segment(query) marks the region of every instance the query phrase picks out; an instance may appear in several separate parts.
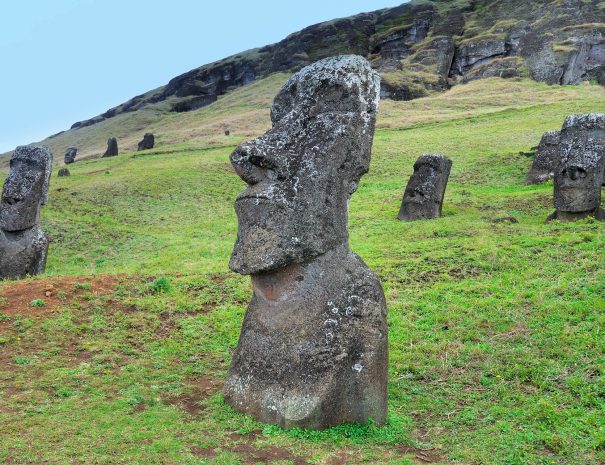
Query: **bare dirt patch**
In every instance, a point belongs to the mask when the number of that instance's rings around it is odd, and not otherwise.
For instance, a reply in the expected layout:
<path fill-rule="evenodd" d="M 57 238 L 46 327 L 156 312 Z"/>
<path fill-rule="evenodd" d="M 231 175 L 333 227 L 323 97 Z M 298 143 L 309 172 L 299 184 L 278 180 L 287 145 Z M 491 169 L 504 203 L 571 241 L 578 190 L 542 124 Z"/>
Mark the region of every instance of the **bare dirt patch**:
<path fill-rule="evenodd" d="M 205 399 L 211 396 L 222 389 L 222 382 L 215 379 L 209 376 L 204 376 L 189 381 L 187 392 L 176 396 L 166 397 L 162 400 L 168 404 L 177 406 L 184 411 L 191 415 L 198 415 L 206 408 L 200 403 Z"/>
<path fill-rule="evenodd" d="M 19 314 L 25 316 L 35 316 L 49 314 L 65 306 L 75 297 L 88 293 L 99 296 L 112 294 L 121 277 L 113 275 L 91 277 L 60 277 L 37 280 L 25 280 L 9 283 L 0 289 L 0 313 L 9 314 Z M 37 300 L 43 301 L 43 306 L 32 306 L 31 303 Z"/>

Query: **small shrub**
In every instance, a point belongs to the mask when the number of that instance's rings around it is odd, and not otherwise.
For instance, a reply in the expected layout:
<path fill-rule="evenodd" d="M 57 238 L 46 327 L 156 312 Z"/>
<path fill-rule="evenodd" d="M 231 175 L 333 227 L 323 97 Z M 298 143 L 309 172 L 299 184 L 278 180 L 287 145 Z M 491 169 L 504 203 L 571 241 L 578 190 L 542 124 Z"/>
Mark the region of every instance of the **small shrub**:
<path fill-rule="evenodd" d="M 90 290 L 91 288 L 91 284 L 89 283 L 75 283 L 73 287 L 74 290 Z"/>
<path fill-rule="evenodd" d="M 30 307 L 44 307 L 45 305 L 45 301 L 42 299 L 33 299 L 29 304 Z"/>
<path fill-rule="evenodd" d="M 171 287 L 170 280 L 165 277 L 161 277 L 156 279 L 147 285 L 148 291 L 154 294 L 164 293 L 170 291 Z"/>

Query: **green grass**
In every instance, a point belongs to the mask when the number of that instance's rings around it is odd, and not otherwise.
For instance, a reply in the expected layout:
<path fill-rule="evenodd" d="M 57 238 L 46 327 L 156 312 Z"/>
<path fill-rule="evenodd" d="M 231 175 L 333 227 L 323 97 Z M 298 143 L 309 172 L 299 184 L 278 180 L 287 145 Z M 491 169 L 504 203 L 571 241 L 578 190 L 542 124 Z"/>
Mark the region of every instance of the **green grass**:
<path fill-rule="evenodd" d="M 265 426 L 235 412 L 223 403 L 217 385 L 205 392 L 200 387 L 224 379 L 250 294 L 249 280 L 228 271 L 227 264 L 237 228 L 232 203 L 243 185 L 227 163 L 232 146 L 180 151 L 176 153 L 86 161 L 72 165 L 70 178 L 52 177 L 50 203 L 43 211 L 42 226 L 52 238 L 46 282 L 74 275 L 79 283 L 63 290 L 61 307 L 49 313 L 47 307 L 16 314 L 0 300 L 0 463 L 107 464 L 293 464 L 298 456 L 313 464 L 347 463 L 402 464 L 552 464 L 587 465 L 605 462 L 605 270 L 602 259 L 605 246 L 605 224 L 587 220 L 572 224 L 543 223 L 552 210 L 552 184 L 523 186 L 531 160 L 518 154 L 537 144 L 543 131 L 559 128 L 569 113 L 603 110 L 605 91 L 599 86 L 551 87 L 529 81 L 489 79 L 457 87 L 447 93 L 410 102 L 382 102 L 370 173 L 364 177 L 350 207 L 351 246 L 382 279 L 390 311 L 389 422 L 386 426 L 346 425 L 321 432 Z M 441 219 L 403 224 L 395 219 L 414 160 L 424 152 L 447 154 L 454 162 Z M 101 291 L 94 279 L 106 274 L 119 275 L 113 289 Z M 213 118 L 211 106 L 196 116 L 202 125 Z M 234 99 L 227 115 L 247 112 Z M 520 223 L 491 221 L 513 215 Z M 261 101 L 248 108 L 266 115 Z M 262 132 L 265 122 L 252 129 Z"/>

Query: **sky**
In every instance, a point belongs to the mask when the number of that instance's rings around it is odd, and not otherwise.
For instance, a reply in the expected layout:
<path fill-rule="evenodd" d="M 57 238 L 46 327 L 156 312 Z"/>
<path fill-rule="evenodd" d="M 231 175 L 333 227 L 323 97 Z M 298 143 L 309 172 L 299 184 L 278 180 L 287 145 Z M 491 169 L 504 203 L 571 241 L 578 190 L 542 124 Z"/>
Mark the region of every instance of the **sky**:
<path fill-rule="evenodd" d="M 54 133 L 68 129 L 75 122 L 95 116 L 135 96 L 165 84 L 172 78 L 189 70 L 245 50 L 277 42 L 291 33 L 318 22 L 398 5 L 405 0 L 227 0 L 223 1 L 191 0 L 156 1 L 152 0 L 6 0 L 0 10 L 0 153 L 13 149 L 17 146 L 41 140 Z"/>

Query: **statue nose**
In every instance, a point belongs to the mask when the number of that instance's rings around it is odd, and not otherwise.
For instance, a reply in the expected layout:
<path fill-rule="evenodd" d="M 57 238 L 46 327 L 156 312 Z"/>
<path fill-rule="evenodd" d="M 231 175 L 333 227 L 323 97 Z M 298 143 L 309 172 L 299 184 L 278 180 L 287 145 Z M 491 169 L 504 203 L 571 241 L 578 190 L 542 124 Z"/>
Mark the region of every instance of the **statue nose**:
<path fill-rule="evenodd" d="M 246 143 L 238 147 L 231 155 L 230 159 L 236 173 L 248 184 L 253 185 L 258 183 L 267 178 L 265 170 L 262 166 L 261 157 L 259 154 L 258 148 L 253 145 L 253 143 Z"/>

